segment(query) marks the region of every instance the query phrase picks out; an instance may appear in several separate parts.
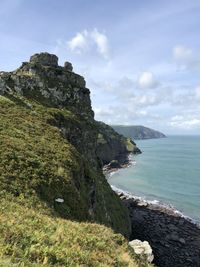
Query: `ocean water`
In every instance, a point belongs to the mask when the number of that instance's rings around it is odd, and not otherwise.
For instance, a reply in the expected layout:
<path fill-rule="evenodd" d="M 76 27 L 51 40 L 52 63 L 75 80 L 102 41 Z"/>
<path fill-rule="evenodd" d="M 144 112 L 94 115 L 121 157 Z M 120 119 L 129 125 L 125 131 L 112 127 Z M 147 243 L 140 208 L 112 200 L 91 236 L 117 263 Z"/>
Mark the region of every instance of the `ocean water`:
<path fill-rule="evenodd" d="M 111 174 L 108 180 L 110 184 L 120 189 L 127 191 L 136 196 L 139 196 L 151 201 L 157 201 L 171 206 L 180 211 L 185 215 L 200 222 L 200 136 L 170 136 L 166 138 L 135 141 L 143 153 L 141 155 L 131 156 L 133 163 L 131 166 L 125 169 L 121 169 L 116 172 Z"/>

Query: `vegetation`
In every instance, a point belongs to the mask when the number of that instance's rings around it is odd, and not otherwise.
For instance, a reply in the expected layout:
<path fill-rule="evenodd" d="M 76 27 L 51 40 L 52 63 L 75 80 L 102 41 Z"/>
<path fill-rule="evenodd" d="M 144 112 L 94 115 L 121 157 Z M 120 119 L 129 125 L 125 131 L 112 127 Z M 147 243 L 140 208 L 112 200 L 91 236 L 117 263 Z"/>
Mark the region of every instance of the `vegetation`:
<path fill-rule="evenodd" d="M 106 124 L 102 122 L 95 122 L 96 126 L 99 134 L 98 133 L 97 144 L 97 154 L 99 158 L 102 162 L 104 164 L 109 164 L 112 160 L 116 160 L 121 162 L 122 163 L 127 161 L 127 154 L 132 152 L 133 153 L 140 153 L 140 151 L 137 147 L 135 143 L 129 138 L 125 138 L 123 135 L 119 134 L 113 130 L 113 128 Z"/>
<path fill-rule="evenodd" d="M 37 205 L 33 199 L 27 199 L 22 195 L 15 199 L 11 194 L 1 195 L 0 218 L 0 258 L 1 256 L 0 266 L 32 266 L 36 267 L 43 266 L 135 266 L 142 266 L 139 261 L 130 250 L 125 239 L 120 235 L 115 233 L 110 229 L 102 225 L 87 223 L 80 223 L 53 217 L 49 214 L 47 206 Z"/>
<path fill-rule="evenodd" d="M 118 197 L 111 189 L 103 175 L 96 153 L 97 140 L 98 132 L 103 141 L 104 136 L 92 117 L 92 111 L 90 107 L 90 101 L 86 98 L 85 106 L 80 113 L 61 107 L 44 103 L 45 87 L 39 91 L 43 96 L 43 100 L 34 96 L 34 91 L 32 87 L 26 87 L 26 96 L 21 96 L 19 80 L 25 86 L 34 82 L 34 87 L 39 77 L 36 72 L 33 81 L 31 75 L 27 76 L 19 71 L 11 73 L 4 73 L 2 78 L 0 77 L 0 105 L 1 112 L 0 117 L 0 252 L 0 267 L 10 266 L 15 267 L 68 266 L 147 266 L 146 261 L 136 257 L 129 247 L 128 242 L 121 234 L 128 237 L 130 228 L 127 211 Z M 27 73 L 30 67 L 26 62 Z M 76 91 L 77 101 L 79 100 Z"/>
<path fill-rule="evenodd" d="M 102 173 L 99 169 L 95 169 L 88 161 L 85 156 L 80 154 L 74 146 L 63 137 L 58 127 L 51 124 L 62 114 L 63 124 L 74 125 L 74 129 L 80 128 L 85 126 L 85 122 L 70 112 L 71 111 L 45 107 L 39 104 L 21 97 L 16 97 L 10 94 L 9 98 L 1 96 L 0 99 L 1 112 L 0 131 L 0 189 L 12 193 L 15 197 L 23 193 L 28 197 L 33 195 L 47 204 L 51 209 L 62 217 L 79 221 L 83 221 L 87 220 L 94 221 L 110 226 L 116 231 L 128 236 L 129 226 L 127 212 L 118 198 L 108 185 Z M 57 198 L 65 199 L 62 204 L 55 202 Z"/>

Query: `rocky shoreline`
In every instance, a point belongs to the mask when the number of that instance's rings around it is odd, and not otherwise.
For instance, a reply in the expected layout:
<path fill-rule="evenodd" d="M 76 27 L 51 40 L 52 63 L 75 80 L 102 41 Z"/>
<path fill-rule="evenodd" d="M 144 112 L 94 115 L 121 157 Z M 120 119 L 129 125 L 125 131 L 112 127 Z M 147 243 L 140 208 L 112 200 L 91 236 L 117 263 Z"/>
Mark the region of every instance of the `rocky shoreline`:
<path fill-rule="evenodd" d="M 130 167 L 131 166 L 136 162 L 132 160 L 131 161 L 131 157 L 132 153 L 129 153 L 131 154 L 121 156 L 121 159 L 119 160 L 112 160 L 110 163 L 103 166 L 103 172 L 107 179 L 109 179 L 109 177 L 111 174 L 116 172 L 121 169 Z M 137 153 L 135 154 L 140 154 L 141 152 Z"/>
<path fill-rule="evenodd" d="M 152 247 L 156 266 L 165 267 L 200 267 L 200 226 L 188 218 L 183 217 L 180 213 L 173 209 L 161 205 L 148 202 L 132 196 L 114 188 L 115 191 L 119 196 L 124 204 L 128 209 L 131 222 L 132 232 L 130 240 L 136 239 L 147 240 Z"/>

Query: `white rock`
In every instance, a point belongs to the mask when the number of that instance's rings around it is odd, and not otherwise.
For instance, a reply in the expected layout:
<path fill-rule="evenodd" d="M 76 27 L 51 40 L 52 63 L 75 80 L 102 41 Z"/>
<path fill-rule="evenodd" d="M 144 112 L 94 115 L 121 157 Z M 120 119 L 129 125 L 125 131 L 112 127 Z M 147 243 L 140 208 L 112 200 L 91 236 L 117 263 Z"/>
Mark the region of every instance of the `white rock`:
<path fill-rule="evenodd" d="M 137 239 L 130 241 L 129 244 L 133 249 L 136 254 L 141 255 L 145 255 L 147 259 L 148 262 L 151 263 L 153 261 L 154 257 L 151 246 L 149 244 L 147 241 L 143 241 L 143 242 L 140 240 Z"/>
<path fill-rule="evenodd" d="M 60 198 L 58 198 L 54 200 L 57 202 L 62 203 L 64 202 L 64 199 Z"/>
<path fill-rule="evenodd" d="M 137 205 L 140 206 L 148 206 L 148 203 L 144 201 L 139 201 Z"/>

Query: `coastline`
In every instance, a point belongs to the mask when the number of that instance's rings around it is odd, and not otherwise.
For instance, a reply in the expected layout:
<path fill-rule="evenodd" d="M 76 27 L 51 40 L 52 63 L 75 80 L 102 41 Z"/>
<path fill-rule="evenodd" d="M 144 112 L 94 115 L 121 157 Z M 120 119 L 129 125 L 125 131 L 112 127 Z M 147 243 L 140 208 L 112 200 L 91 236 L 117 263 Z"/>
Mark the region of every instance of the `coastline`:
<path fill-rule="evenodd" d="M 111 185 L 111 187 L 120 198 L 123 203 L 128 209 L 131 222 L 132 233 L 130 239 L 130 240 L 137 239 L 148 241 L 152 248 L 155 258 L 155 265 L 162 267 L 182 266 L 187 267 L 198 267 L 200 263 L 200 222 L 196 221 L 177 210 L 172 206 L 162 203 L 157 200 L 149 201 L 142 197 L 135 196 L 130 193 Z M 135 162 L 130 160 L 130 155 L 126 164 L 117 168 L 104 168 L 104 173 L 107 178 L 120 169 L 129 167 L 135 164 Z"/>
<path fill-rule="evenodd" d="M 134 201 L 139 201 L 137 202 L 142 204 L 142 203 L 147 206 L 148 205 L 152 206 L 152 208 L 165 211 L 168 213 L 174 214 L 175 216 L 178 215 L 184 218 L 194 224 L 200 228 L 200 219 L 195 219 L 185 214 L 171 204 L 164 203 L 157 199 L 151 200 L 146 199 L 146 196 L 139 196 L 125 190 L 117 187 L 114 185 L 110 184 L 111 188 L 119 195 L 122 194 L 128 198 L 134 199 Z M 128 168 L 135 165 L 136 161 L 132 159 L 131 155 L 133 155 L 130 153 L 127 158 L 126 163 L 121 164 L 118 168 L 109 167 L 109 164 L 104 166 L 103 168 L 103 172 L 107 180 L 115 173 L 122 169 L 127 168 Z"/>
<path fill-rule="evenodd" d="M 118 194 L 124 204 L 128 209 L 131 222 L 132 233 L 130 239 L 137 239 L 148 241 L 152 248 L 155 259 L 156 266 L 165 267 L 179 266 L 190 267 L 198 267 L 200 263 L 200 226 L 178 212 L 176 210 L 160 206 L 154 203 L 148 203 L 126 195 L 121 192 Z"/>
<path fill-rule="evenodd" d="M 163 203 L 158 200 L 148 200 L 144 197 L 133 195 L 133 194 L 119 188 L 113 185 L 111 185 L 112 190 L 116 192 L 117 194 L 122 200 L 125 199 L 134 201 L 138 206 L 142 206 L 151 208 L 152 210 L 156 210 L 164 212 L 167 214 L 172 216 L 184 218 L 184 219 L 193 224 L 200 229 L 200 221 L 198 220 L 196 220 L 186 215 L 171 205 L 164 203 Z"/>
<path fill-rule="evenodd" d="M 120 164 L 116 165 L 116 167 L 113 167 L 111 163 L 112 163 L 112 162 L 103 166 L 103 172 L 107 180 L 110 176 L 116 172 L 121 169 L 127 168 L 136 164 L 136 161 L 133 161 L 131 157 L 131 155 L 135 155 L 131 153 L 130 152 Z"/>

